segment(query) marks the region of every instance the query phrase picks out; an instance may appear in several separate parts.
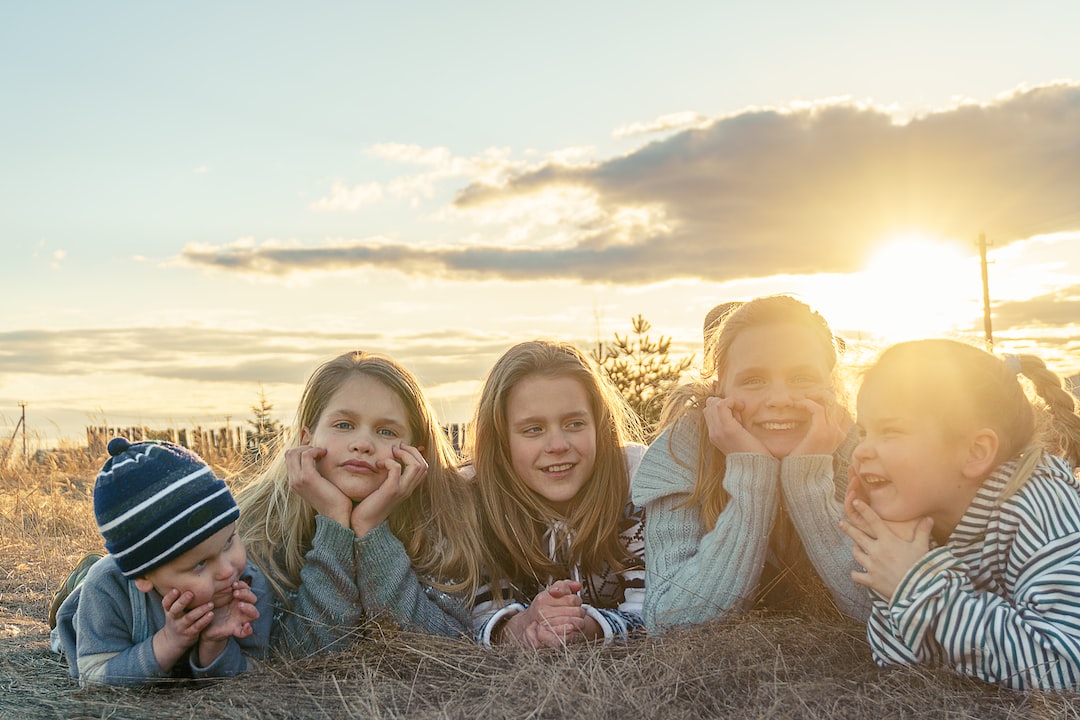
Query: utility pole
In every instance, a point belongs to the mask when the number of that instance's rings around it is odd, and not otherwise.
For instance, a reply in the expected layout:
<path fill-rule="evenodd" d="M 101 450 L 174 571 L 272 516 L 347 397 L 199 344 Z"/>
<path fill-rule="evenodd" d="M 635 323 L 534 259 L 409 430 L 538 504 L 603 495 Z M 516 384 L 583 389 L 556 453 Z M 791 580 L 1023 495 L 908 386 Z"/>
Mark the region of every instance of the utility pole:
<path fill-rule="evenodd" d="M 21 417 L 20 421 L 22 432 L 24 462 L 24 466 L 28 466 L 29 463 L 28 458 L 28 448 L 26 430 L 26 410 L 27 402 L 23 401 L 18 403 L 21 409 Z"/>
<path fill-rule="evenodd" d="M 980 256 L 983 297 L 984 325 L 985 339 L 988 352 L 993 352 L 993 342 L 988 279 L 987 245 L 985 233 L 980 233 L 978 244 Z"/>

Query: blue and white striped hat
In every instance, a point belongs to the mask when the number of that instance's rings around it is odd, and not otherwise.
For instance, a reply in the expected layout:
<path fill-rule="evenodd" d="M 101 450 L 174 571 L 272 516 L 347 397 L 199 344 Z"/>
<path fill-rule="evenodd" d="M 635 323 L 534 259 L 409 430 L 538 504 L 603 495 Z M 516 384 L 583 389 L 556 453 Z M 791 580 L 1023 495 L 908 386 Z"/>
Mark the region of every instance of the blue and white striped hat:
<path fill-rule="evenodd" d="M 108 443 L 109 458 L 97 476 L 94 492 L 94 508 L 97 522 L 107 550 L 114 557 L 125 578 L 137 578 L 181 555 L 238 519 L 239 510 L 227 486 L 198 455 L 181 446 L 166 442 L 142 442 L 131 444 L 126 438 L 118 437 Z"/>

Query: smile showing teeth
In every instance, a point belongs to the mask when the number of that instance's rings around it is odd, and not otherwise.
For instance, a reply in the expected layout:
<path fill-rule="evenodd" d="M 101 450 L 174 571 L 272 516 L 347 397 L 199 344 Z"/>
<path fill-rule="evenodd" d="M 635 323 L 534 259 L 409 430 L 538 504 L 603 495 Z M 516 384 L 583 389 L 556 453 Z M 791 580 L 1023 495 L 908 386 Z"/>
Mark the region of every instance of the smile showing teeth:
<path fill-rule="evenodd" d="M 799 424 L 793 421 L 787 422 L 767 422 L 761 423 L 761 427 L 766 430 L 772 430 L 781 431 L 794 429 Z"/>
<path fill-rule="evenodd" d="M 886 478 L 878 475 L 865 474 L 860 476 L 863 482 L 869 485 L 883 485 L 889 482 Z"/>
<path fill-rule="evenodd" d="M 573 467 L 573 464 L 567 463 L 563 464 L 549 466 L 543 469 L 546 472 L 550 472 L 555 473 L 567 471 Z"/>

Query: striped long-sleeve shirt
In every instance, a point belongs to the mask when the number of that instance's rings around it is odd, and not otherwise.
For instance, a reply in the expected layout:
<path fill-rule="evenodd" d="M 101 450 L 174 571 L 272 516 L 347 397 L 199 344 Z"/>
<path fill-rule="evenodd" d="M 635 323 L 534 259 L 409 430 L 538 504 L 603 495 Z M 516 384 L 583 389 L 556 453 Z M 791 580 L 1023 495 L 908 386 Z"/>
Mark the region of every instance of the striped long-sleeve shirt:
<path fill-rule="evenodd" d="M 871 592 L 874 608 L 867 627 L 874 660 L 880 665 L 942 664 L 967 675 L 1015 689 L 1080 689 L 1080 488 L 1065 460 L 1045 454 L 1027 483 L 1003 501 L 1002 493 L 1019 460 L 1000 465 L 985 481 L 945 545 L 933 549 L 908 571 L 889 601 Z"/>

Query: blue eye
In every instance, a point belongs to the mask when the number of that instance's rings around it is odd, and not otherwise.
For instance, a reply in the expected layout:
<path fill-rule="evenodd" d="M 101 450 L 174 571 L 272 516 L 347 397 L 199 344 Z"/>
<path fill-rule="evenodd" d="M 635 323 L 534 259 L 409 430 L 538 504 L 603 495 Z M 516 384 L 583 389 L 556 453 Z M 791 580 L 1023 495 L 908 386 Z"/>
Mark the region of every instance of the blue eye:
<path fill-rule="evenodd" d="M 398 437 L 398 433 L 390 428 L 380 428 L 377 432 L 382 436 L 394 438 Z"/>
<path fill-rule="evenodd" d="M 354 426 L 349 422 L 343 420 L 335 423 L 331 426 L 335 429 L 344 430 L 351 430 Z"/>

